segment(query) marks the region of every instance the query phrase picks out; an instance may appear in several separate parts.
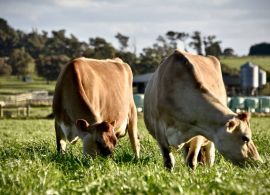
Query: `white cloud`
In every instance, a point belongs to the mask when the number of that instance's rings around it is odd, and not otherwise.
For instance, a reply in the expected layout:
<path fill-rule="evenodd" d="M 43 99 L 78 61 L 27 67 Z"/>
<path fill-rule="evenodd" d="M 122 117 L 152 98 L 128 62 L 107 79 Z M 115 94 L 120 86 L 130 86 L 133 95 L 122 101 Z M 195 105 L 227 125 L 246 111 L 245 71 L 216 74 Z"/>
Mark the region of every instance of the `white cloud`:
<path fill-rule="evenodd" d="M 191 33 L 193 30 L 198 30 L 207 35 L 216 35 L 218 39 L 223 40 L 222 47 L 234 47 L 238 54 L 246 54 L 250 45 L 260 41 L 266 41 L 270 42 L 270 24 L 269 20 L 270 16 L 270 0 L 264 0 L 257 1 L 249 0 L 240 0 L 236 1 L 230 0 L 146 0 L 48 0 L 44 1 L 26 0 L 22 1 L 12 0 L 6 1 L 0 0 L 0 9 L 1 17 L 5 18 L 14 28 L 24 30 L 29 32 L 33 28 L 49 31 L 53 30 L 66 29 L 67 33 L 71 33 L 75 35 L 80 39 L 87 41 L 89 37 L 99 36 L 104 38 L 110 42 L 116 43 L 114 36 L 117 32 L 136 38 L 138 48 L 149 46 L 153 44 L 158 35 L 163 35 L 169 30 L 182 31 Z"/>

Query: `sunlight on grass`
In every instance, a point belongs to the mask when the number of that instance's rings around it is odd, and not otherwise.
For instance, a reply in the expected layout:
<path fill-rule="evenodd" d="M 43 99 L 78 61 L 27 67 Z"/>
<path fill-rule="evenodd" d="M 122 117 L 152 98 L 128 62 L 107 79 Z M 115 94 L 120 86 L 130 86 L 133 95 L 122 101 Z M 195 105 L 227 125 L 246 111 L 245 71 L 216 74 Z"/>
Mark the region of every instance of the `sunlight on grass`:
<path fill-rule="evenodd" d="M 0 120 L 0 194 L 112 194 L 174 194 L 178 193 L 185 194 L 270 194 L 270 168 L 269 170 L 270 138 L 269 132 L 270 126 L 270 118 L 256 118 L 252 119 L 252 126 L 254 134 L 254 139 L 262 156 L 266 163 L 242 168 L 233 165 L 218 154 L 215 164 L 212 168 L 199 166 L 195 172 L 186 167 L 181 153 L 175 153 L 177 165 L 172 173 L 164 169 L 161 155 L 156 142 L 148 133 L 145 128 L 142 118 L 140 116 L 139 125 L 141 137 L 141 159 L 136 160 L 131 149 L 128 136 L 121 139 L 112 157 L 107 158 L 99 157 L 92 159 L 82 154 L 82 146 L 81 142 L 71 146 L 69 144 L 68 152 L 63 155 L 56 153 L 55 143 L 53 121 L 44 119 L 40 120 Z"/>

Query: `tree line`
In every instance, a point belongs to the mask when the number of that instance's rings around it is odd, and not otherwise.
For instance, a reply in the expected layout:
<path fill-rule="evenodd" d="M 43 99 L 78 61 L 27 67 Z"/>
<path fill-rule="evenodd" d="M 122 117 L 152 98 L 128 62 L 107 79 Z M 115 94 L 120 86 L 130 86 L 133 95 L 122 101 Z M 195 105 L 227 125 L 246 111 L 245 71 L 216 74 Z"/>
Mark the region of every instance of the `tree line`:
<path fill-rule="evenodd" d="M 185 32 L 169 31 L 164 35 L 158 36 L 155 43 L 148 47 L 143 48 L 139 54 L 129 50 L 131 45 L 129 37 L 119 32 L 115 36 L 119 43 L 119 48 L 116 48 L 102 37 L 89 38 L 89 42 L 81 41 L 72 34 L 67 36 L 65 30 L 52 31 L 50 35 L 47 31 L 38 32 L 36 29 L 29 33 L 17 30 L 10 26 L 5 19 L 0 18 L 0 75 L 6 75 L 29 76 L 36 74 L 44 78 L 48 81 L 56 80 L 61 69 L 69 60 L 82 56 L 92 58 L 101 59 L 119 57 L 129 64 L 135 74 L 141 74 L 154 71 L 160 62 L 181 44 L 185 51 L 193 50 L 202 55 L 213 55 L 217 57 L 221 55 L 235 55 L 232 48 L 221 49 L 221 41 L 217 39 L 215 35 L 204 35 L 200 32 L 196 31 L 190 34 Z"/>

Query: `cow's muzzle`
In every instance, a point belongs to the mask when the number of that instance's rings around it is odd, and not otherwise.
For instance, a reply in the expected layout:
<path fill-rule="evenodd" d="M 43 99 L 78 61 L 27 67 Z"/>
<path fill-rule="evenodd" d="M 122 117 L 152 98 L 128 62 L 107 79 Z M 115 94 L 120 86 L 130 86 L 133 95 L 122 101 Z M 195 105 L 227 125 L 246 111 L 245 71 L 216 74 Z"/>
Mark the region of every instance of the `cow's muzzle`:
<path fill-rule="evenodd" d="M 112 155 L 113 151 L 114 150 L 107 147 L 105 148 L 101 148 L 100 150 L 100 154 L 105 157 L 108 156 Z"/>
<path fill-rule="evenodd" d="M 263 161 L 259 154 L 255 145 L 251 139 L 247 144 L 248 150 L 248 157 L 249 157 L 255 160 L 263 163 Z"/>

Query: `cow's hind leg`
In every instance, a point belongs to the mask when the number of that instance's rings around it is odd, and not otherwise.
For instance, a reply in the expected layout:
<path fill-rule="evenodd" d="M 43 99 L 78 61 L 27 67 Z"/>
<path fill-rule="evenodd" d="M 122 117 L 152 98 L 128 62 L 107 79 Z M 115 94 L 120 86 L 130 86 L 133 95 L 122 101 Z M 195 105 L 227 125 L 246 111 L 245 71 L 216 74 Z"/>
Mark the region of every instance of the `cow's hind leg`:
<path fill-rule="evenodd" d="M 209 166 L 213 166 L 215 159 L 215 147 L 213 142 L 209 141 L 209 142 L 205 147 L 205 151 L 206 149 L 205 154 L 206 158 L 206 162 Z"/>
<path fill-rule="evenodd" d="M 134 103 L 133 105 L 130 112 L 128 124 L 128 132 L 130 140 L 132 147 L 133 150 L 136 156 L 136 158 L 139 158 L 140 149 L 140 145 L 138 132 L 137 123 L 137 113 L 136 108 Z"/>
<path fill-rule="evenodd" d="M 58 125 L 56 121 L 55 122 L 55 127 L 56 137 L 56 141 L 57 151 L 63 153 L 66 151 L 66 138 L 60 126 Z"/>
<path fill-rule="evenodd" d="M 190 145 L 188 153 L 186 157 L 186 161 L 187 165 L 193 169 L 196 169 L 198 162 L 198 158 L 202 145 L 201 139 L 196 137 L 194 138 L 190 141 Z"/>
<path fill-rule="evenodd" d="M 189 151 L 189 146 L 190 148 L 189 143 L 185 143 L 187 144 L 184 144 L 183 148 L 182 148 L 184 159 L 186 159 Z"/>
<path fill-rule="evenodd" d="M 198 156 L 197 160 L 198 158 L 198 164 L 205 165 L 206 163 L 206 150 L 204 146 L 202 146 L 199 152 Z"/>

